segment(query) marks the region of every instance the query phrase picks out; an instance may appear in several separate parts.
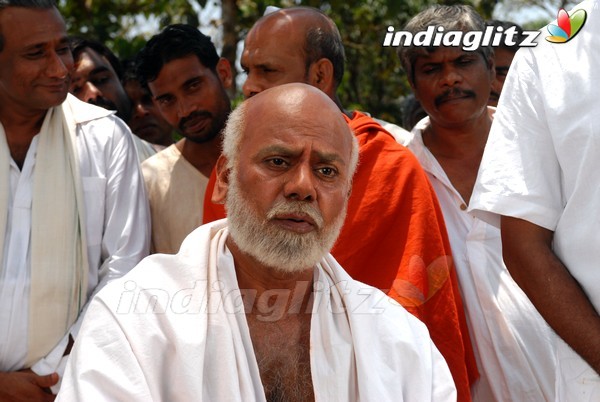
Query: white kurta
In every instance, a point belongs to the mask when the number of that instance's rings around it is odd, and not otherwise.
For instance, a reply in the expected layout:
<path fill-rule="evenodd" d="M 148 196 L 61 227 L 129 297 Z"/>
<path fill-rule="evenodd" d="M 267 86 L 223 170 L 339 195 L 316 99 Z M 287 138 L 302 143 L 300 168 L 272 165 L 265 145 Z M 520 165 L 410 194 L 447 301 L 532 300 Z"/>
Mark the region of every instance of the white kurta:
<path fill-rule="evenodd" d="M 185 159 L 175 144 L 174 144 L 149 158 L 142 165 L 142 170 L 150 203 L 152 223 L 152 251 L 158 253 L 176 254 L 186 236 L 202 224 L 203 217 L 204 197 L 209 179 Z"/>
<path fill-rule="evenodd" d="M 408 147 L 416 156 L 427 173 L 440 203 L 447 228 L 474 349 L 481 377 L 473 389 L 473 400 L 482 402 L 503 401 L 554 401 L 555 358 L 554 353 L 555 335 L 520 288 L 511 277 L 502 260 L 500 230 L 475 217 L 466 211 L 466 204 L 459 193 L 453 186 L 439 162 L 423 143 L 422 132 L 430 124 L 427 116 L 414 127 Z"/>
<path fill-rule="evenodd" d="M 265 397 L 236 278 L 233 258 L 225 243 L 228 233 L 225 219 L 200 227 L 187 237 L 177 255 L 154 255 L 147 258 L 129 274 L 105 287 L 92 302 L 68 364 L 58 401 L 264 401 Z M 451 401 L 457 398 L 449 368 L 430 339 L 426 327 L 380 291 L 351 279 L 329 254 L 315 267 L 314 300 L 311 324 L 310 342 L 312 379 L 317 401 Z"/>
<path fill-rule="evenodd" d="M 541 39 L 537 47 L 529 49 L 521 49 L 516 55 L 505 83 L 472 198 L 470 207 L 484 218 L 497 223 L 499 214 L 526 220 L 554 232 L 553 250 L 581 286 L 599 313 L 600 311 L 600 184 L 597 171 L 600 164 L 600 98 L 599 94 L 600 70 L 600 54 L 597 43 L 600 33 L 600 9 L 598 1 L 586 1 L 577 7 L 587 10 L 587 21 L 578 34 L 567 43 L 554 44 Z M 557 386 L 557 399 L 567 401 L 600 401 L 600 377 L 574 352 L 561 341 L 557 347 L 559 376 Z"/>
<path fill-rule="evenodd" d="M 85 206 L 85 216 L 89 266 L 88 285 L 88 295 L 99 289 L 110 280 L 120 276 L 135 266 L 149 251 L 149 210 L 137 159 L 131 136 L 125 124 L 103 109 L 80 102 L 69 96 L 78 122 L 76 140 Z M 10 371 L 22 369 L 27 353 L 27 336 L 29 329 L 29 296 L 31 245 L 31 211 L 33 192 L 33 179 L 38 141 L 37 135 L 31 144 L 21 171 L 11 159 L 9 171 L 8 215 L 5 235 L 3 268 L 0 283 L 0 371 Z M 44 375 L 57 370 L 68 341 L 67 335 L 49 355 L 33 366 L 34 371 Z M 40 228 L 46 231 L 48 236 L 59 236 L 61 228 Z M 75 336 L 80 324 L 79 320 L 69 332 Z"/>

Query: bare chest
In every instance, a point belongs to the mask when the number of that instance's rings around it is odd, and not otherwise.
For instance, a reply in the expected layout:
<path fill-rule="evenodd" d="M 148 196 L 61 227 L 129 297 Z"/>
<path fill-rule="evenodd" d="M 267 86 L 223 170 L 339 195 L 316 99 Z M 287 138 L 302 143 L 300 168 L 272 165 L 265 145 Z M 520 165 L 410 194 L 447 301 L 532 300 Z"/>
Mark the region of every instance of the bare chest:
<path fill-rule="evenodd" d="M 310 315 L 298 314 L 295 318 L 270 322 L 261 321 L 251 315 L 247 315 L 249 328 L 265 394 L 267 401 L 272 402 L 284 401 L 289 402 L 314 401 L 314 396 L 310 364 Z"/>

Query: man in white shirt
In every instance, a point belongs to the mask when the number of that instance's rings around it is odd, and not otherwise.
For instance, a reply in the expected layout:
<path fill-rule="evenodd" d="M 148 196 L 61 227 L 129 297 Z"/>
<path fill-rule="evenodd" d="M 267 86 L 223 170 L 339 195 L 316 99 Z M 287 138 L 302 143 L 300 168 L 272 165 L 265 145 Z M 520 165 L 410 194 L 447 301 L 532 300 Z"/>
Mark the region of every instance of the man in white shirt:
<path fill-rule="evenodd" d="M 481 47 L 474 51 L 465 51 L 458 47 L 427 48 L 416 46 L 400 46 L 399 55 L 410 81 L 413 91 L 428 115 L 415 126 L 408 146 L 418 158 L 432 183 L 443 211 L 478 365 L 481 377 L 472 388 L 473 400 L 482 402 L 554 400 L 554 377 L 553 334 L 526 296 L 510 276 L 502 261 L 500 234 L 499 230 L 467 212 L 467 205 L 474 185 L 495 109 L 486 107 L 494 74 L 493 53 L 490 47 Z M 485 23 L 475 10 L 467 6 L 451 6 L 435 5 L 412 18 L 404 30 L 415 34 L 426 30 L 428 26 L 443 27 L 445 31 L 483 31 Z"/>
<path fill-rule="evenodd" d="M 137 56 L 139 78 L 146 82 L 160 112 L 166 121 L 184 137 L 179 141 L 144 162 L 142 169 L 149 197 L 152 217 L 152 252 L 167 253 L 176 253 L 185 237 L 203 222 L 205 193 L 210 175 L 221 152 L 221 132 L 231 108 L 226 90 L 232 86 L 231 68 L 227 59 L 219 57 L 212 41 L 195 27 L 182 24 L 175 24 L 167 27 L 160 33 L 151 38 Z"/>
<path fill-rule="evenodd" d="M 560 33 L 556 24 L 571 26 L 570 35 L 549 38 L 562 44 L 540 39 L 536 48 L 518 50 L 503 89 L 471 202 L 472 209 L 501 225 L 504 259 L 511 274 L 549 324 L 562 339 L 556 345 L 557 373 L 556 381 L 557 401 L 600 401 L 600 231 L 600 187 L 597 174 L 600 157 L 600 136 L 598 83 L 600 79 L 600 55 L 595 44 L 600 34 L 600 11 L 598 1 L 585 1 L 567 15 L 563 14 L 560 22 L 554 22 L 552 32 Z M 549 36 L 544 28 L 542 35 Z"/>
<path fill-rule="evenodd" d="M 224 154 L 217 163 L 217 181 L 214 198 L 225 202 L 229 218 L 201 226 L 187 237 L 177 255 L 153 255 L 142 262 L 131 274 L 105 288 L 93 301 L 69 363 L 59 401 L 155 400 L 174 401 L 264 401 L 268 400 L 303 401 L 456 401 L 456 392 L 448 366 L 431 341 L 425 325 L 380 291 L 351 279 L 329 253 L 343 224 L 353 175 L 358 161 L 358 143 L 334 102 L 319 89 L 298 82 L 270 88 L 244 102 L 231 115 L 224 133 Z"/>
<path fill-rule="evenodd" d="M 126 126 L 109 111 L 83 103 L 67 94 L 73 62 L 63 20 L 53 1 L 10 0 L 0 2 L 0 401 L 45 401 L 54 399 L 49 388 L 56 385 L 63 370 L 72 340 L 76 338 L 83 310 L 91 295 L 109 281 L 130 270 L 147 254 L 149 245 L 149 212 L 131 136 Z"/>

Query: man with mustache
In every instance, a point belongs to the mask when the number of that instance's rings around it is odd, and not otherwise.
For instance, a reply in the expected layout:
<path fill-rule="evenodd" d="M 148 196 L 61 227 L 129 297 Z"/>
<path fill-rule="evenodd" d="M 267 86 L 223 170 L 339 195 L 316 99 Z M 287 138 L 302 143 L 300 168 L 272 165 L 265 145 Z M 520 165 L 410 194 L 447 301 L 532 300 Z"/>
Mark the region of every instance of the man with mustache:
<path fill-rule="evenodd" d="M 481 47 L 473 51 L 465 51 L 458 47 L 422 47 L 414 46 L 400 46 L 398 52 L 413 92 L 429 116 L 416 125 L 412 131 L 413 137 L 408 145 L 420 161 L 434 187 L 444 214 L 481 377 L 472 388 L 473 401 L 554 400 L 553 378 L 555 366 L 552 348 L 553 335 L 530 301 L 510 276 L 502 260 L 500 231 L 467 212 L 467 206 L 473 190 L 495 109 L 487 106 L 491 85 L 494 79 L 493 50 L 489 47 Z M 447 6 L 437 5 L 423 11 L 410 20 L 404 30 L 416 35 L 431 26 L 449 31 L 471 32 L 485 30 L 485 22 L 470 6 Z"/>
<path fill-rule="evenodd" d="M 426 324 L 434 341 L 447 361 L 454 376 L 460 400 L 469 400 L 469 381 L 477 377 L 476 369 L 444 224 L 437 200 L 425 173 L 412 153 L 400 144 L 378 123 L 362 112 L 347 110 L 343 107 L 337 93 L 345 68 L 344 48 L 339 31 L 333 21 L 318 9 L 307 7 L 294 7 L 271 12 L 257 21 L 246 37 L 241 64 L 247 75 L 243 88 L 245 97 L 249 98 L 269 88 L 291 82 L 307 83 L 323 91 L 338 105 L 339 111 L 355 134 L 360 144 L 361 161 L 354 180 L 353 193 L 349 200 L 346 222 L 332 251 L 333 255 L 353 278 L 385 291 Z M 207 207 L 205 214 L 212 213 Z"/>
<path fill-rule="evenodd" d="M 124 123 L 107 110 L 87 104 L 68 94 L 73 61 L 65 25 L 55 2 L 51 0 L 0 0 L 0 402 L 52 401 L 73 341 L 77 335 L 84 309 L 90 296 L 111 280 L 124 274 L 148 254 L 150 237 L 148 206 L 130 132 Z"/>
<path fill-rule="evenodd" d="M 342 227 L 358 155 L 358 144 L 334 102 L 318 89 L 304 84 L 290 84 L 272 88 L 244 102 L 231 114 L 224 132 L 224 151 L 217 164 L 216 200 L 225 200 L 229 218 L 200 227 L 187 237 L 177 255 L 154 255 L 145 260 L 128 277 L 98 295 L 91 306 L 67 370 L 59 401 L 113 400 L 218 401 L 453 401 L 457 396 L 448 366 L 429 338 L 425 325 L 380 291 L 353 280 L 329 253 Z M 165 298 L 147 310 L 158 288 Z M 136 294 L 124 295 L 124 287 Z"/>
<path fill-rule="evenodd" d="M 139 54 L 137 60 L 140 79 L 147 84 L 153 96 L 155 104 L 166 121 L 181 134 L 184 138 L 143 163 L 142 167 L 150 201 L 153 230 L 152 239 L 153 251 L 163 253 L 176 253 L 184 238 L 194 229 L 203 223 L 203 203 L 208 179 L 221 151 L 221 133 L 230 110 L 230 101 L 226 91 L 232 84 L 232 76 L 229 61 L 219 57 L 211 40 L 194 27 L 181 24 L 175 24 L 167 27 L 160 33 L 151 38 Z"/>
<path fill-rule="evenodd" d="M 118 117 L 130 125 L 132 114 L 132 102 L 120 81 L 124 75 L 121 63 L 115 54 L 103 44 L 97 41 L 73 36 L 70 41 L 75 63 L 70 89 L 71 93 L 81 100 L 115 112 Z M 134 132 L 133 138 L 140 163 L 155 154 L 156 150 L 151 143 L 141 138 Z"/>

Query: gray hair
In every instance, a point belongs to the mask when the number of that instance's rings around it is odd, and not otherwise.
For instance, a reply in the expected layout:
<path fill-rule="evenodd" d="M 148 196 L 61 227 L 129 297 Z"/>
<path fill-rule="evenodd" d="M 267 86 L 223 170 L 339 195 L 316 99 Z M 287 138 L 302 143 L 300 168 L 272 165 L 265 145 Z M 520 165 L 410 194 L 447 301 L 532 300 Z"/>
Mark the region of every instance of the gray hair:
<path fill-rule="evenodd" d="M 57 4 L 55 0 L 0 0 L 0 12 L 4 9 L 10 7 L 35 8 L 40 9 L 56 8 Z M 4 37 L 2 33 L 2 28 L 0 25 L 0 53 L 3 49 L 4 45 Z"/>
<path fill-rule="evenodd" d="M 229 116 L 223 132 L 223 143 L 222 141 L 223 154 L 227 159 L 227 163 L 226 168 L 232 170 L 237 168 L 239 157 L 239 151 L 242 135 L 246 128 L 247 101 L 241 103 L 238 107 L 231 112 Z M 349 169 L 349 177 L 352 178 L 358 165 L 359 153 L 359 146 L 356 137 L 352 134 L 352 148 Z"/>
<path fill-rule="evenodd" d="M 482 17 L 471 6 L 463 5 L 442 5 L 436 4 L 424 10 L 411 19 L 404 28 L 403 31 L 409 31 L 413 36 L 419 32 L 426 31 L 429 26 L 438 27 L 443 27 L 445 31 L 457 30 L 465 32 L 470 31 L 477 31 L 484 32 L 486 28 L 486 24 Z M 418 57 L 435 51 L 436 47 L 430 47 L 416 46 L 412 43 L 408 46 L 399 45 L 397 52 L 400 60 L 410 82 L 414 84 L 414 65 Z M 493 55 L 493 49 L 489 45 L 480 47 L 475 51 L 481 54 L 487 64 L 489 64 Z"/>

